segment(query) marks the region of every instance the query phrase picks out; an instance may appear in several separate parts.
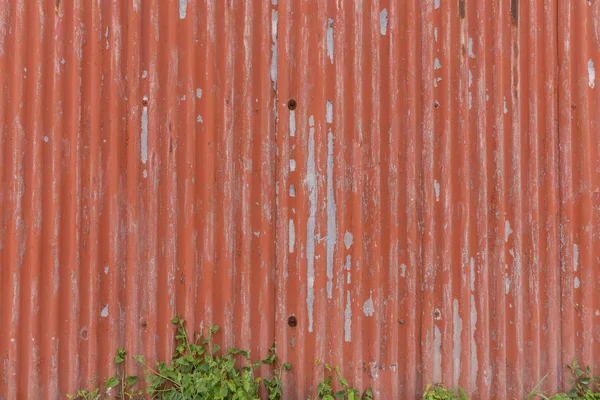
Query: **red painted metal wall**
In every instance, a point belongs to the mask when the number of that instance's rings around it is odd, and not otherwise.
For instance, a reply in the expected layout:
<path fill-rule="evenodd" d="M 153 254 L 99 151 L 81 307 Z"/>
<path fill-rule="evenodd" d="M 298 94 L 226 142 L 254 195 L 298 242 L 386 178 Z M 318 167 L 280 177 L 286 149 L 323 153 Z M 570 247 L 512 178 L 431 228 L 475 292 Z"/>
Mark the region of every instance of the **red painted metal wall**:
<path fill-rule="evenodd" d="M 545 388 L 551 392 L 567 386 L 565 364 L 576 358 L 600 371 L 600 113 L 595 68 L 600 65 L 600 3 L 595 0 L 347 0 L 112 0 L 0 0 L 0 398 L 61 398 L 112 373 L 112 360 L 118 348 L 167 360 L 173 351 L 171 317 L 179 312 L 195 332 L 214 324 L 223 326 L 222 343 L 247 348 L 258 358 L 277 340 L 279 356 L 295 366 L 285 379 L 290 399 L 304 399 L 312 393 L 320 374 L 313 364 L 317 358 L 339 365 L 355 386 L 371 386 L 379 399 L 413 398 L 431 381 L 462 386 L 480 399 L 521 397 L 547 373 Z"/>

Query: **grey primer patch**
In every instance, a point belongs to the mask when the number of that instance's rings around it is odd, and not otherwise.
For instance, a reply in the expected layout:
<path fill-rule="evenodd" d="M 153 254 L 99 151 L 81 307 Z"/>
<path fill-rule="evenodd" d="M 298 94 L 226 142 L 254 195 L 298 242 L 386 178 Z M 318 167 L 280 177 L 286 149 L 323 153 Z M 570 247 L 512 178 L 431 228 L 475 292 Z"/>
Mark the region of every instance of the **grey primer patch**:
<path fill-rule="evenodd" d="M 507 219 L 505 222 L 505 242 L 508 242 L 509 237 L 513 232 L 513 230 L 511 228 L 510 223 Z"/>
<path fill-rule="evenodd" d="M 334 250 L 336 243 L 337 234 L 336 221 L 336 207 L 334 193 L 333 171 L 334 167 L 334 151 L 333 136 L 330 130 L 328 137 L 328 146 L 327 169 L 327 294 L 328 298 L 332 298 L 333 272 L 333 262 Z"/>
<path fill-rule="evenodd" d="M 434 9 L 439 9 L 440 7 L 440 0 L 434 0 Z"/>
<path fill-rule="evenodd" d="M 200 123 L 203 123 L 203 119 L 201 115 L 198 115 L 196 121 L 196 122 Z"/>
<path fill-rule="evenodd" d="M 366 300 L 363 306 L 363 311 L 366 317 L 370 317 L 373 315 L 374 315 L 375 310 L 374 309 L 374 305 L 372 297 L 372 293 L 367 301 Z"/>
<path fill-rule="evenodd" d="M 475 59 L 476 57 L 473 51 L 473 40 L 474 39 L 470 38 L 468 40 L 468 49 L 469 57 Z"/>
<path fill-rule="evenodd" d="M 290 188 L 289 193 L 290 197 L 295 197 L 296 195 L 295 187 L 294 184 L 290 184 Z"/>
<path fill-rule="evenodd" d="M 471 375 L 470 373 L 472 387 L 475 387 L 477 381 L 478 367 L 477 345 L 476 344 L 475 335 L 477 320 L 477 314 L 474 295 L 471 293 L 471 305 L 470 316 L 471 338 L 471 351 L 470 349 L 471 357 Z"/>
<path fill-rule="evenodd" d="M 329 124 L 333 123 L 333 106 L 331 101 L 329 99 L 326 104 L 326 120 Z"/>
<path fill-rule="evenodd" d="M 296 170 L 296 161 L 294 159 L 290 159 L 290 171 L 292 171 L 292 172 Z"/>
<path fill-rule="evenodd" d="M 105 304 L 101 311 L 100 315 L 102 318 L 106 318 L 108 316 L 109 312 L 109 308 L 108 304 Z"/>
<path fill-rule="evenodd" d="M 453 370 L 454 376 L 454 380 L 453 384 L 457 386 L 460 375 L 461 363 L 460 364 L 461 345 L 462 319 L 460 318 L 459 309 L 459 303 L 457 299 L 454 299 L 453 304 L 453 333 L 454 331 L 453 340 L 453 362 L 454 366 Z"/>
<path fill-rule="evenodd" d="M 277 77 L 278 41 L 277 35 L 278 33 L 278 13 L 276 10 L 272 10 L 271 20 L 271 24 L 272 48 L 271 46 L 272 56 L 270 70 L 270 75 L 274 90 L 276 89 Z"/>
<path fill-rule="evenodd" d="M 441 362 L 442 362 L 441 349 L 442 344 L 441 343 L 441 333 L 438 327 L 434 325 L 434 331 L 433 354 L 433 383 L 440 383 L 442 379 Z"/>
<path fill-rule="evenodd" d="M 438 180 L 434 180 L 434 187 L 436 202 L 439 202 L 440 194 L 440 184 L 436 181 Z"/>
<path fill-rule="evenodd" d="M 187 8 L 187 0 L 179 0 L 179 17 L 180 19 L 184 19 L 186 18 Z"/>
<path fill-rule="evenodd" d="M 436 69 L 436 70 L 441 68 L 441 64 L 438 58 L 435 58 L 434 63 L 434 69 Z"/>
<path fill-rule="evenodd" d="M 294 222 L 291 218 L 289 221 L 289 253 L 293 253 L 294 252 L 295 242 L 295 227 Z"/>
<path fill-rule="evenodd" d="M 595 73 L 594 62 L 590 59 L 588 62 L 588 83 L 590 88 L 594 88 L 595 84 Z"/>
<path fill-rule="evenodd" d="M 346 307 L 344 313 L 344 338 L 345 342 L 351 342 L 351 334 L 352 318 L 351 297 L 349 289 L 347 292 L 347 298 Z"/>
<path fill-rule="evenodd" d="M 202 89 L 198 88 L 197 87 L 195 94 L 196 92 L 196 97 L 199 99 L 201 99 L 202 95 Z"/>
<path fill-rule="evenodd" d="M 576 289 L 580 287 L 580 281 L 578 277 L 575 277 L 574 280 L 574 288 L 576 288 Z"/>
<path fill-rule="evenodd" d="M 308 149 L 307 170 L 306 183 L 309 200 L 309 215 L 307 223 L 307 236 L 306 245 L 307 267 L 307 295 L 308 325 L 308 331 L 313 333 L 314 291 L 315 271 L 314 267 L 315 259 L 315 240 L 316 218 L 317 205 L 318 197 L 316 181 L 314 132 L 314 116 L 309 116 L 309 134 Z"/>
<path fill-rule="evenodd" d="M 296 129 L 295 112 L 294 110 L 290 110 L 289 121 L 289 133 L 291 137 L 294 137 L 295 135 Z"/>
<path fill-rule="evenodd" d="M 333 64 L 334 50 L 334 38 L 333 23 L 333 19 L 329 17 L 327 26 L 326 39 L 327 55 L 329 58 L 331 63 Z"/>
<path fill-rule="evenodd" d="M 385 8 L 381 11 L 380 16 L 380 31 L 381 35 L 385 35 L 387 34 L 388 20 L 388 12 Z"/>
<path fill-rule="evenodd" d="M 346 232 L 344 236 L 344 243 L 347 250 L 352 246 L 353 241 L 353 237 L 352 233 L 348 232 Z"/>
<path fill-rule="evenodd" d="M 147 70 L 144 70 L 142 73 L 142 79 L 145 79 L 146 78 L 148 73 Z"/>
<path fill-rule="evenodd" d="M 142 163 L 146 164 L 148 157 L 148 107 L 144 106 L 142 110 L 141 123 L 141 159 Z M 145 101 L 147 98 L 147 96 L 144 96 Z"/>
<path fill-rule="evenodd" d="M 574 271 L 577 271 L 578 269 L 578 246 L 579 245 L 575 244 L 573 246 L 573 257 Z"/>

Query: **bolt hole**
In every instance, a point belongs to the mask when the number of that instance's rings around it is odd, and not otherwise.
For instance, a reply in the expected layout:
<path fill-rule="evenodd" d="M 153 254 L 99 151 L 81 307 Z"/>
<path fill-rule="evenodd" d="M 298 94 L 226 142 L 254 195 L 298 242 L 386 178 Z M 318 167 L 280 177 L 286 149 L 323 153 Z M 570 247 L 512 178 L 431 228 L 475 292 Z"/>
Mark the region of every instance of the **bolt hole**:
<path fill-rule="evenodd" d="M 295 100 L 294 99 L 290 99 L 288 102 L 288 108 L 291 110 L 295 110 L 297 106 L 297 104 Z"/>
<path fill-rule="evenodd" d="M 436 101 L 435 100 L 434 106 L 436 109 L 439 108 L 439 103 Z"/>
<path fill-rule="evenodd" d="M 288 318 L 288 325 L 293 328 L 297 326 L 297 318 L 293 315 Z"/>

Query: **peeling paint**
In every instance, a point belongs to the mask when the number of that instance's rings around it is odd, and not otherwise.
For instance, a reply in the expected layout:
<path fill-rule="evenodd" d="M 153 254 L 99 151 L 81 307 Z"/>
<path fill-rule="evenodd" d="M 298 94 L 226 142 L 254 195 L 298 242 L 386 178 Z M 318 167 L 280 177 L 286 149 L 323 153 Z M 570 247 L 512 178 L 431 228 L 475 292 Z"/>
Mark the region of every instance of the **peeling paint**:
<path fill-rule="evenodd" d="M 104 318 L 108 317 L 109 313 L 109 308 L 108 304 L 105 304 L 101 311 L 100 315 L 103 319 Z"/>
<path fill-rule="evenodd" d="M 509 237 L 513 232 L 513 231 L 508 220 L 505 220 L 505 233 L 504 231 L 505 238 L 504 236 L 505 242 L 508 242 L 509 238 Z"/>
<path fill-rule="evenodd" d="M 438 29 L 436 26 L 434 29 L 434 40 L 437 44 L 438 40 Z"/>
<path fill-rule="evenodd" d="M 434 0 L 434 9 L 439 9 L 440 7 L 440 0 Z"/>
<path fill-rule="evenodd" d="M 476 57 L 476 56 L 473 50 L 473 40 L 472 38 L 468 38 L 468 51 L 469 57 L 473 58 L 474 60 Z"/>
<path fill-rule="evenodd" d="M 142 73 L 142 79 L 146 79 L 148 74 L 147 70 L 144 70 Z"/>
<path fill-rule="evenodd" d="M 295 197 L 296 195 L 295 185 L 294 184 L 290 184 L 289 192 L 289 196 L 291 197 Z"/>
<path fill-rule="evenodd" d="M 509 293 L 510 289 L 511 282 L 509 277 L 508 274 L 505 274 L 504 282 L 505 290 L 505 294 L 507 295 Z"/>
<path fill-rule="evenodd" d="M 400 273 L 401 277 L 406 277 L 406 270 L 407 266 L 405 264 L 401 264 L 400 267 L 401 272 Z"/>
<path fill-rule="evenodd" d="M 203 123 L 203 119 L 201 115 L 198 114 L 196 120 L 197 123 Z"/>
<path fill-rule="evenodd" d="M 293 253 L 294 252 L 295 244 L 295 229 L 294 220 L 290 218 L 289 223 L 289 253 Z"/>
<path fill-rule="evenodd" d="M 381 35 L 387 35 L 388 19 L 388 13 L 387 9 L 384 8 L 380 13 L 380 31 Z"/>
<path fill-rule="evenodd" d="M 440 185 L 438 181 L 436 180 L 434 180 L 434 187 L 436 202 L 439 202 L 440 194 Z"/>
<path fill-rule="evenodd" d="M 478 370 L 478 363 L 477 346 L 475 338 L 475 334 L 477 323 L 477 313 L 476 309 L 475 298 L 473 294 L 471 294 L 471 303 L 470 318 L 471 340 L 471 347 L 470 351 L 471 357 L 471 372 L 470 376 L 471 380 L 471 386 L 476 387 L 477 378 Z"/>
<path fill-rule="evenodd" d="M 333 19 L 329 18 L 327 23 L 326 42 L 327 51 L 327 55 L 329 58 L 331 63 L 333 64 L 334 52 L 334 40 Z"/>
<path fill-rule="evenodd" d="M 271 51 L 272 53 L 270 69 L 270 77 L 273 84 L 273 89 L 276 90 L 277 80 L 277 70 L 278 48 L 278 10 L 272 10 L 271 17 L 271 36 L 272 42 Z"/>
<path fill-rule="evenodd" d="M 148 107 L 144 106 L 142 110 L 141 123 L 141 162 L 146 165 L 148 158 Z M 144 100 L 147 101 L 147 96 L 144 96 Z"/>
<path fill-rule="evenodd" d="M 353 240 L 353 234 L 347 231 L 344 236 L 344 243 L 347 250 L 352 246 Z"/>
<path fill-rule="evenodd" d="M 588 84 L 590 88 L 594 88 L 595 84 L 595 70 L 594 63 L 592 59 L 591 58 L 588 62 Z"/>
<path fill-rule="evenodd" d="M 49 137 L 48 136 L 44 136 L 43 139 L 43 141 L 47 143 L 49 141 Z"/>
<path fill-rule="evenodd" d="M 199 99 L 203 98 L 202 97 L 203 92 L 201 88 L 197 88 L 195 92 L 197 98 Z"/>
<path fill-rule="evenodd" d="M 574 288 L 576 289 L 580 287 L 580 281 L 578 277 L 575 277 L 574 280 Z"/>
<path fill-rule="evenodd" d="M 296 170 L 296 161 L 294 159 L 290 159 L 289 161 L 290 165 L 290 171 L 292 171 L 292 172 Z"/>
<path fill-rule="evenodd" d="M 468 72 L 468 86 L 470 87 L 472 86 L 473 78 L 472 72 L 469 69 Z"/>
<path fill-rule="evenodd" d="M 344 313 L 344 338 L 345 342 L 351 342 L 351 336 L 352 318 L 351 295 L 349 289 L 347 291 L 346 307 Z"/>
<path fill-rule="evenodd" d="M 331 101 L 329 99 L 326 104 L 326 122 L 330 124 L 333 123 L 333 106 Z"/>
<path fill-rule="evenodd" d="M 290 110 L 289 115 L 289 133 L 290 137 L 295 137 L 296 127 L 295 115 L 295 111 L 294 110 Z"/>
<path fill-rule="evenodd" d="M 470 290 L 473 291 L 476 289 L 474 287 L 475 283 L 475 261 L 473 257 L 471 257 L 470 260 Z"/>
<path fill-rule="evenodd" d="M 507 114 L 508 112 L 507 104 L 506 99 L 505 97 L 503 100 L 503 110 L 504 114 Z"/>
<path fill-rule="evenodd" d="M 434 63 L 434 69 L 436 70 L 441 68 L 441 64 L 438 58 L 435 58 Z"/>
<path fill-rule="evenodd" d="M 316 181 L 315 155 L 314 128 L 314 117 L 310 115 L 309 120 L 308 154 L 307 165 L 306 185 L 308 194 L 309 206 L 309 216 L 307 222 L 307 235 L 306 246 L 307 268 L 307 295 L 308 327 L 308 332 L 313 332 L 314 326 L 313 314 L 314 310 L 314 291 L 315 271 L 314 267 L 315 259 L 315 242 L 316 214 L 318 197 Z"/>
<path fill-rule="evenodd" d="M 468 95 L 467 101 L 468 103 L 468 109 L 470 110 L 472 107 L 472 94 L 469 90 Z"/>
<path fill-rule="evenodd" d="M 109 271 L 109 266 L 104 266 L 104 274 L 107 275 Z"/>
<path fill-rule="evenodd" d="M 433 383 L 441 383 L 442 379 L 442 358 L 441 349 L 442 345 L 441 340 L 441 333 L 437 325 L 434 328 L 433 354 Z"/>
<path fill-rule="evenodd" d="M 334 192 L 333 169 L 334 169 L 334 150 L 333 135 L 330 130 L 328 137 L 327 173 L 327 294 L 328 298 L 332 298 L 333 280 L 333 259 L 337 236 L 336 212 L 336 208 Z"/>
<path fill-rule="evenodd" d="M 374 303 L 372 297 L 372 293 L 369 298 L 364 302 L 363 307 L 363 312 L 366 317 L 370 317 L 374 315 L 375 310 L 374 307 Z"/>
<path fill-rule="evenodd" d="M 179 17 L 180 19 L 184 19 L 186 18 L 187 8 L 187 0 L 179 0 Z"/>
<path fill-rule="evenodd" d="M 461 361 L 460 359 L 461 351 L 462 318 L 460 318 L 459 307 L 459 303 L 458 299 L 454 299 L 453 302 L 453 378 L 453 386 L 456 386 L 458 383 L 461 371 Z"/>
<path fill-rule="evenodd" d="M 577 271 L 578 269 L 578 261 L 579 251 L 578 246 L 577 244 L 573 244 L 573 261 L 574 271 Z"/>

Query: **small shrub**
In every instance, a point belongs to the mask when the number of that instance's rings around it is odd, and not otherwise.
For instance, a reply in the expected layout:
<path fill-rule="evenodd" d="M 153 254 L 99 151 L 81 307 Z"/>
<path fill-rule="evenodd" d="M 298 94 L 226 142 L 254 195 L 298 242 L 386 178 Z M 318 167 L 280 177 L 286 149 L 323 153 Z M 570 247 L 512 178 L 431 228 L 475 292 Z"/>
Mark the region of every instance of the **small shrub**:
<path fill-rule="evenodd" d="M 367 388 L 361 397 L 361 395 L 359 390 L 349 385 L 347 380 L 342 375 L 339 367 L 333 367 L 317 359 L 316 365 L 323 367 L 323 376 L 317 387 L 317 395 L 314 399 L 332 400 L 336 399 L 353 400 L 373 400 L 373 394 L 371 388 Z M 334 393 L 333 384 L 333 371 L 334 371 L 341 389 Z"/>
<path fill-rule="evenodd" d="M 468 400 L 469 398 L 467 393 L 461 388 L 456 389 L 447 387 L 443 385 L 428 385 L 422 398 L 425 400 Z"/>

